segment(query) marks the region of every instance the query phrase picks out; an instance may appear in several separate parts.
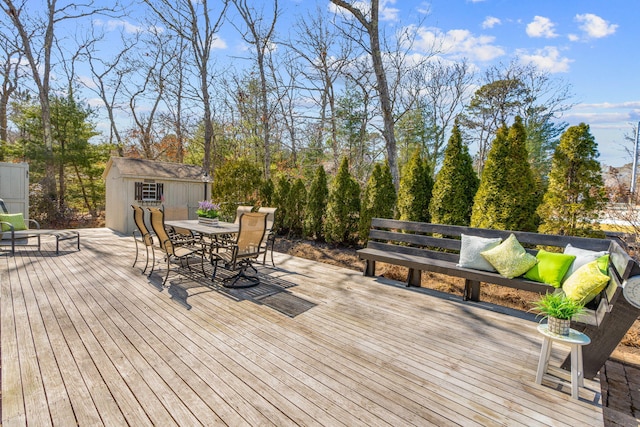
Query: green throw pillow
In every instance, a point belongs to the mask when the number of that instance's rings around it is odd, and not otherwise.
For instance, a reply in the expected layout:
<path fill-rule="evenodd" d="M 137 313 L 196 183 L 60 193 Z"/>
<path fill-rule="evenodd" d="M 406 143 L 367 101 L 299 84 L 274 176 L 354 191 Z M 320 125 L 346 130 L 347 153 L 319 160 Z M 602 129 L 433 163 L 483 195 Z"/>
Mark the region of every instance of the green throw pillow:
<path fill-rule="evenodd" d="M 582 266 L 567 279 L 562 286 L 563 291 L 568 298 L 581 303 L 586 304 L 592 300 L 605 288 L 609 281 L 609 276 L 603 272 L 602 268 L 608 266 L 608 254 L 596 260 Z"/>
<path fill-rule="evenodd" d="M 533 281 L 545 283 L 550 285 L 556 288 L 560 288 L 562 280 L 576 257 L 575 255 L 569 255 L 561 253 L 555 253 L 546 251 L 541 249 L 536 256 L 538 263 L 531 268 L 524 276 L 524 277 Z"/>
<path fill-rule="evenodd" d="M 24 218 L 22 213 L 12 214 L 4 214 L 0 213 L 0 222 L 7 222 L 13 225 L 15 231 L 22 230 L 26 230 L 27 228 L 25 223 Z M 6 224 L 2 224 L 2 231 L 10 231 L 10 227 Z"/>
<path fill-rule="evenodd" d="M 533 267 L 538 262 L 536 257 L 526 252 L 513 233 L 507 239 L 495 248 L 482 252 L 481 255 L 503 276 L 507 278 L 512 278 L 517 277 L 525 273 Z"/>

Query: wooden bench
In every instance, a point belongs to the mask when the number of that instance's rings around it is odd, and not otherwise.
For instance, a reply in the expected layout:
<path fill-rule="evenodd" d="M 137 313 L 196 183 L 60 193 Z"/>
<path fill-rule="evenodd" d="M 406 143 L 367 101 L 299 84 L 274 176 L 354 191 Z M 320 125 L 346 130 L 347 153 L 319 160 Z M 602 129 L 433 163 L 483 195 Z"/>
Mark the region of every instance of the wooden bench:
<path fill-rule="evenodd" d="M 572 327 L 585 333 L 591 338 L 592 343 L 585 347 L 583 356 L 585 376 L 594 377 L 637 318 L 640 311 L 629 304 L 621 295 L 625 280 L 640 274 L 640 269 L 615 240 L 541 234 L 526 232 L 495 230 L 373 218 L 367 247 L 357 251 L 359 258 L 365 261 L 364 276 L 375 276 L 376 261 L 408 267 L 407 286 L 421 286 L 421 271 L 429 271 L 465 279 L 463 300 L 479 301 L 481 283 L 489 283 L 539 293 L 545 293 L 553 289 L 548 285 L 520 277 L 511 279 L 505 278 L 497 273 L 466 268 L 457 266 L 461 244 L 461 235 L 507 238 L 512 232 L 528 251 L 535 255 L 539 246 L 563 248 L 568 244 L 578 248 L 599 251 L 610 251 L 610 282 L 583 315 L 575 318 Z M 565 361 L 563 367 L 571 366 Z"/>

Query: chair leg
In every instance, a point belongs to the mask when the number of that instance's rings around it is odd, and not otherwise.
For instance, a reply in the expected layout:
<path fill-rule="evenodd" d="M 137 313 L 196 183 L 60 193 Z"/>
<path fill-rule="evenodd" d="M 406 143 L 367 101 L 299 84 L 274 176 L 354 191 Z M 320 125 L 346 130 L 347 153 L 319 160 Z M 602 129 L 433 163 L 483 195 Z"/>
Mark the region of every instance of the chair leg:
<path fill-rule="evenodd" d="M 163 281 L 162 286 L 164 287 L 168 279 L 170 267 L 171 260 L 170 262 L 170 256 L 167 255 L 167 268 L 165 277 Z"/>
<path fill-rule="evenodd" d="M 134 233 L 134 236 L 133 236 L 136 248 L 136 254 L 134 262 L 132 266 L 132 267 L 136 267 L 135 266 L 137 262 L 139 250 L 138 246 L 138 242 Z M 144 269 L 143 272 L 144 274 Z"/>
<path fill-rule="evenodd" d="M 146 254 L 146 261 L 144 269 L 143 268 L 142 273 L 143 275 L 146 271 L 148 267 L 149 255 L 149 248 L 146 244 L 145 246 Z"/>
<path fill-rule="evenodd" d="M 270 255 L 273 268 L 275 265 L 273 257 L 273 250 L 275 243 L 275 234 L 270 240 L 271 245 L 270 246 Z M 265 256 L 266 258 L 266 253 Z"/>

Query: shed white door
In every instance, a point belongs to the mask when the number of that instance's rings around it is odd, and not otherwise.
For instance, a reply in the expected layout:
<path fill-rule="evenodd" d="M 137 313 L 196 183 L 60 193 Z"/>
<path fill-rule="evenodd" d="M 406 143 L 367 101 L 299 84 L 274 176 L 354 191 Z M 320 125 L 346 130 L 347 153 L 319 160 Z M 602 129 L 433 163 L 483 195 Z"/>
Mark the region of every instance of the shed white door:
<path fill-rule="evenodd" d="M 10 213 L 23 213 L 26 219 L 28 218 L 29 208 L 29 165 L 26 163 L 0 163 L 0 198 L 3 199 Z"/>

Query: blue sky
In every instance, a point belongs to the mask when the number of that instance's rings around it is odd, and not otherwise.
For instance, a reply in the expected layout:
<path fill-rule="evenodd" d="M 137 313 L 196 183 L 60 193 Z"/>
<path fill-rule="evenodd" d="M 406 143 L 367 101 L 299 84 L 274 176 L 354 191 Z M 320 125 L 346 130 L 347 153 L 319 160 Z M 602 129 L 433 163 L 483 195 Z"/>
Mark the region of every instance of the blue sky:
<path fill-rule="evenodd" d="M 406 25 L 424 17 L 421 31 L 427 39 L 435 35 L 444 38 L 448 51 L 444 53 L 445 57 L 467 57 L 479 70 L 496 63 L 507 63 L 516 57 L 533 63 L 571 85 L 576 105 L 562 118 L 572 126 L 584 121 L 589 124 L 599 146 L 601 163 L 618 166 L 631 161 L 622 146 L 632 147 L 624 139 L 624 135 L 633 135 L 633 127 L 640 119 L 640 58 L 638 53 L 640 37 L 640 1 L 604 0 L 436 0 L 431 1 L 381 0 L 384 9 L 379 16 L 388 18 L 385 23 L 392 25 Z"/>
<path fill-rule="evenodd" d="M 515 58 L 534 63 L 571 86 L 576 105 L 561 119 L 573 126 L 583 121 L 589 124 L 599 146 L 601 163 L 617 166 L 632 162 L 622 146 L 632 147 L 631 143 L 624 141 L 624 135 L 632 135 L 633 127 L 640 119 L 640 86 L 638 77 L 640 28 L 640 0 L 435 0 L 431 1 L 381 0 L 381 23 L 391 31 L 395 28 L 422 23 L 414 30 L 418 32 L 418 43 L 438 38 L 446 49 L 441 56 L 450 59 L 467 58 L 479 72 L 489 66 L 500 63 L 507 64 Z M 304 16 L 318 7 L 332 9 L 328 0 L 279 0 L 282 14 L 278 24 L 278 36 L 286 37 L 297 16 Z M 220 35 L 216 55 L 236 61 L 246 47 L 234 27 L 227 23 Z M 110 23 L 114 28 L 141 25 L 136 19 L 136 9 L 119 24 Z M 237 21 L 237 12 L 231 6 L 228 19 Z M 256 5 L 267 3 L 256 1 Z"/>

